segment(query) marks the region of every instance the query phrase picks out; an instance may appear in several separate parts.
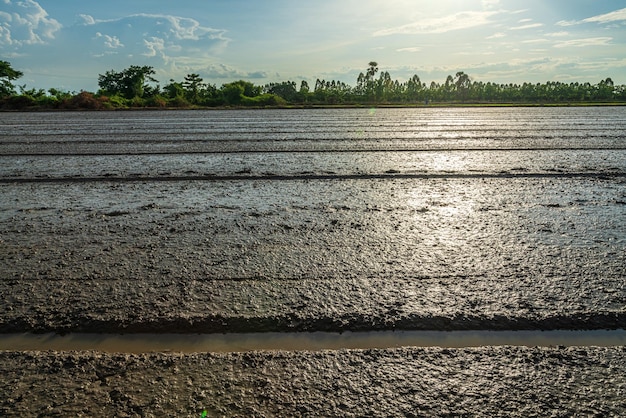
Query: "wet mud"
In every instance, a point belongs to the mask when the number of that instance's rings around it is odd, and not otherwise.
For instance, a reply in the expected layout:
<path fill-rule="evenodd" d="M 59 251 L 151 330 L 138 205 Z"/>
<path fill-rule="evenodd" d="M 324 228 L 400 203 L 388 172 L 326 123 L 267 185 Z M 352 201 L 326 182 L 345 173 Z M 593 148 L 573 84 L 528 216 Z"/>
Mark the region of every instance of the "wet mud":
<path fill-rule="evenodd" d="M 2 293 L 7 296 L 0 310 L 0 330 L 48 332 L 219 332 L 405 329 L 583 329 L 624 327 L 626 299 L 626 260 L 625 256 L 626 210 L 623 181 L 619 179 L 406 179 L 322 181 L 257 181 L 149 183 L 9 184 L 2 186 L 12 210 L 5 210 L 2 226 Z"/>
<path fill-rule="evenodd" d="M 0 352 L 0 413 L 4 416 L 200 416 L 205 410 L 208 416 L 259 417 L 284 416 L 344 416 L 401 417 L 412 416 L 439 417 L 443 416 L 512 417 L 545 416 L 622 416 L 626 411 L 626 352 L 623 347 L 607 348 L 576 347 L 564 348 L 481 347 L 460 349 L 426 348 L 405 348 L 385 350 L 344 350 L 313 352 L 290 352 L 278 351 L 222 354 L 198 353 L 107 354 L 99 352 Z"/>
<path fill-rule="evenodd" d="M 408 330 L 494 330 L 615 329 L 626 328 L 626 109 L 610 108 L 493 109 L 379 109 L 162 112 L 0 113 L 0 333 L 195 333 Z M 96 352 L 0 352 L 2 415 L 44 415 L 194 415 L 206 409 L 210 416 L 326 415 L 330 416 L 553 415 L 619 415 L 624 413 L 624 348 L 482 348 L 468 349 L 345 350 L 322 352 L 262 352 L 247 354 L 108 354 Z"/>

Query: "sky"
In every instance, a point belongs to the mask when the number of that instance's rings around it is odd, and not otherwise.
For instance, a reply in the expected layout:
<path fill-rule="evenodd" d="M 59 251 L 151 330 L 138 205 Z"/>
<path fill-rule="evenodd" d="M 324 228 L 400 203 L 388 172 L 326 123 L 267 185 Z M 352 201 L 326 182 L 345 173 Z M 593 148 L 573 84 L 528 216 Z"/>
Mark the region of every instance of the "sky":
<path fill-rule="evenodd" d="M 306 80 L 312 87 L 317 78 L 343 81 L 354 87 L 359 73 L 365 72 L 370 61 L 377 61 L 380 71 L 388 71 L 394 80 L 404 81 L 416 74 L 429 85 L 431 81 L 443 83 L 447 76 L 463 71 L 476 81 L 508 83 L 559 81 L 596 83 L 610 76 L 616 84 L 626 84 L 626 0 L 231 0 L 0 0 L 0 58 L 25 75 L 14 83 L 31 88 L 98 91 L 98 75 L 110 70 L 120 71 L 132 65 L 152 66 L 162 87 L 172 79 L 182 81 L 187 74 L 196 73 L 207 82 L 218 85 L 241 79 L 260 85 L 272 82 Z"/>

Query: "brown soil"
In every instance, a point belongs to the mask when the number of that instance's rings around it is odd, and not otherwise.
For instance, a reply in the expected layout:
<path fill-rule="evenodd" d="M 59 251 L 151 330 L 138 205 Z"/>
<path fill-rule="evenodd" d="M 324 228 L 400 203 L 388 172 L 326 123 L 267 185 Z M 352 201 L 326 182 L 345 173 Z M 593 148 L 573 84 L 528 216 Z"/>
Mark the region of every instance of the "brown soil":
<path fill-rule="evenodd" d="M 201 353 L 107 354 L 96 352 L 0 352 L 0 416 L 26 416 L 199 416 L 206 410 L 208 416 L 511 416 L 623 416 L 626 412 L 626 348 L 563 348 L 482 347 L 465 349 L 411 348 L 380 350 L 346 350 L 311 352 L 287 352 L 279 351 L 217 354 Z"/>
<path fill-rule="evenodd" d="M 429 329 L 626 329 L 624 173 L 622 113 L 588 116 L 582 132 L 577 113 L 565 112 L 575 129 L 564 128 L 562 118 L 542 109 L 540 113 L 515 112 L 522 122 L 511 122 L 511 111 L 503 111 L 479 134 L 472 126 L 442 142 L 438 130 L 458 121 L 459 112 L 429 114 L 439 124 L 429 131 L 421 116 L 412 132 L 396 129 L 401 118 L 363 118 L 357 111 L 330 118 L 329 112 L 245 113 L 255 123 L 241 130 L 240 113 L 160 113 L 158 121 L 149 113 L 3 114 L 0 154 L 0 333 L 51 332 L 180 333 Z M 373 416 L 626 416 L 626 347 L 527 348 L 486 346 L 477 348 L 413 348 L 319 351 L 259 351 L 243 353 L 107 353 L 99 351 L 0 351 L 0 416 L 202 416 Z M 460 174 L 444 163 L 452 149 L 467 165 Z M 422 157 L 424 164 L 404 158 L 409 150 Z M 508 150 L 512 158 L 494 157 L 494 149 Z M 349 150 L 351 166 L 335 160 Z M 442 159 L 422 153 L 438 150 Z M 378 152 L 368 157 L 356 154 L 369 150 Z"/>

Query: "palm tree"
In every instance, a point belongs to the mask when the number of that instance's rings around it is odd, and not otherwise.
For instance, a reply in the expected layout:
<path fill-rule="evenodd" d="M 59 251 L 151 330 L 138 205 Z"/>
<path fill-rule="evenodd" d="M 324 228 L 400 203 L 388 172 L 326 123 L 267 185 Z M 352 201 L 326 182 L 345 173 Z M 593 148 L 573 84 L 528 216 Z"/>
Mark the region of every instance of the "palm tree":
<path fill-rule="evenodd" d="M 366 78 L 369 80 L 372 80 L 375 76 L 378 71 L 378 63 L 374 61 L 372 61 L 368 63 L 369 67 L 366 74 Z"/>
<path fill-rule="evenodd" d="M 374 93 L 375 87 L 375 81 L 374 77 L 378 71 L 378 63 L 374 61 L 370 61 L 365 77 L 367 94 L 368 98 L 372 98 Z"/>

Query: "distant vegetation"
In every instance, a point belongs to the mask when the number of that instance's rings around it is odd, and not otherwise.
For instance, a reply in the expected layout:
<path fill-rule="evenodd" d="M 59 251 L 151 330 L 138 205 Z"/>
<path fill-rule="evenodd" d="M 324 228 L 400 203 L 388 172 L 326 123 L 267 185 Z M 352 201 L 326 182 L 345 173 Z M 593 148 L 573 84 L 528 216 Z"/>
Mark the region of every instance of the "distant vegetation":
<path fill-rule="evenodd" d="M 610 77 L 596 84 L 549 82 L 543 83 L 503 84 L 475 81 L 462 71 L 457 72 L 455 76 L 449 75 L 444 83 L 423 83 L 417 75 L 404 82 L 393 80 L 388 71 L 379 72 L 377 62 L 370 62 L 365 72 L 358 75 L 355 87 L 339 81 L 318 79 L 312 89 L 305 80 L 298 85 L 293 80 L 260 86 L 241 80 L 224 84 L 219 88 L 213 84 L 205 83 L 198 73 L 189 74 L 181 81 L 170 80 L 162 88 L 154 77 L 155 71 L 151 66 L 132 66 L 119 72 L 112 70 L 98 76 L 99 91 L 95 92 L 68 92 L 52 88 L 48 90 L 28 89 L 24 86 L 19 86 L 17 91 L 13 82 L 24 74 L 12 68 L 9 62 L 0 61 L 0 109 L 8 110 L 72 109 L 181 108 L 208 107 L 262 107 L 348 105 L 401 105 L 454 104 L 558 104 L 581 103 L 626 103 L 626 85 L 615 85 Z"/>

